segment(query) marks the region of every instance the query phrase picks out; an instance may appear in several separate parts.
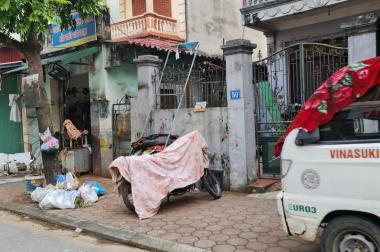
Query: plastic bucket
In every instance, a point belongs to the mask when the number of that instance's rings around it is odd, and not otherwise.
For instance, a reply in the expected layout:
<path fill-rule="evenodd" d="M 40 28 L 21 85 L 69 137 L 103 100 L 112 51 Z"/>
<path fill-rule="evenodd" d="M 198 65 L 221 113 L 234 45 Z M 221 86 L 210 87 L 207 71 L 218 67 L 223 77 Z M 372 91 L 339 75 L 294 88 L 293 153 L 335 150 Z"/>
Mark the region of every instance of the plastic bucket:
<path fill-rule="evenodd" d="M 25 192 L 29 194 L 34 191 L 37 187 L 43 187 L 44 181 L 44 175 L 35 176 L 31 175 L 27 175 L 26 177 L 25 175 Z"/>

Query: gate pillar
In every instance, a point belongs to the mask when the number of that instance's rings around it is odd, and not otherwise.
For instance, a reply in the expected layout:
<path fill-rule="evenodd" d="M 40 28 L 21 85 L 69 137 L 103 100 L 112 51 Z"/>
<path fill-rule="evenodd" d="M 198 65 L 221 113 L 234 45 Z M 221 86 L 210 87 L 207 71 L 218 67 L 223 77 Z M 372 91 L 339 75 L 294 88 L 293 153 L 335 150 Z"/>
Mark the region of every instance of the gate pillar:
<path fill-rule="evenodd" d="M 135 59 L 134 58 L 134 62 L 137 66 L 137 71 L 138 93 L 137 97 L 131 99 L 131 141 L 133 142 L 140 138 L 145 124 L 146 124 L 145 135 L 152 134 L 152 118 L 150 113 L 153 109 L 155 105 L 156 99 L 156 89 L 155 85 L 159 77 L 159 73 L 160 65 L 162 61 L 158 56 L 150 55 L 142 55 Z"/>
<path fill-rule="evenodd" d="M 221 47 L 224 53 L 226 64 L 227 99 L 228 107 L 228 121 L 229 143 L 230 173 L 230 189 L 240 191 L 245 190 L 249 182 L 257 177 L 256 158 L 255 128 L 254 107 L 254 93 L 252 80 L 253 76 L 252 69 L 252 56 L 253 50 L 257 47 L 248 40 L 238 39 L 229 41 Z"/>

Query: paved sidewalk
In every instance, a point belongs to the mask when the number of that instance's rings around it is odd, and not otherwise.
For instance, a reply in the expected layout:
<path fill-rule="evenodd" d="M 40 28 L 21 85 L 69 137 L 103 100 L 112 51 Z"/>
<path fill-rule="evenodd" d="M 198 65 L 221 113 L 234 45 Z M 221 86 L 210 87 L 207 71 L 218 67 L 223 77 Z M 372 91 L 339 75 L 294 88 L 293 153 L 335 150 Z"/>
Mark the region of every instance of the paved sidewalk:
<path fill-rule="evenodd" d="M 288 237 L 282 229 L 274 200 L 265 198 L 250 197 L 244 194 L 225 192 L 222 198 L 218 200 L 212 200 L 211 196 L 206 193 L 189 193 L 179 197 L 171 197 L 170 203 L 164 202 L 161 207 L 159 214 L 149 219 L 141 221 L 124 206 L 122 200 L 117 194 L 112 192 L 112 187 L 110 179 L 95 178 L 104 185 L 108 194 L 100 198 L 99 202 L 88 208 L 68 210 L 49 210 L 49 212 L 63 215 L 83 221 L 91 221 L 100 224 L 133 231 L 140 234 L 163 239 L 218 252 L 219 251 L 225 252 L 234 251 L 238 252 L 249 251 L 264 251 L 268 252 L 283 251 L 301 251 L 316 252 L 320 250 L 317 244 L 303 241 L 293 237 Z M 0 202 L 9 201 L 29 206 L 38 207 L 24 193 L 22 183 L 0 185 Z M 93 179 L 93 177 L 85 177 L 80 180 Z"/>

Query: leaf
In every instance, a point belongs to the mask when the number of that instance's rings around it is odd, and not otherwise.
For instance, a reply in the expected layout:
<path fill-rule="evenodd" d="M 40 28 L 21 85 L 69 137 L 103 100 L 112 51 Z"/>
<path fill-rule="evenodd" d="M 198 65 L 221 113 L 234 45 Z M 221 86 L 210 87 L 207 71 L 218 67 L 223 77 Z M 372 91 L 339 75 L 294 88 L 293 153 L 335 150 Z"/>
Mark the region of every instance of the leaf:
<path fill-rule="evenodd" d="M 320 113 L 327 114 L 327 110 L 328 106 L 327 102 L 324 100 L 322 100 L 321 103 L 322 104 L 318 106 L 317 109 Z"/>
<path fill-rule="evenodd" d="M 349 70 L 354 71 L 358 71 L 370 65 L 367 65 L 361 62 L 358 63 L 356 63 L 349 66 Z"/>
<path fill-rule="evenodd" d="M 332 84 L 330 88 L 335 91 L 339 89 L 342 85 L 338 83 L 334 84 Z"/>
<path fill-rule="evenodd" d="M 352 85 L 352 78 L 350 74 L 349 73 L 345 73 L 345 76 L 342 81 L 342 84 L 350 86 L 348 85 Z"/>
<path fill-rule="evenodd" d="M 4 11 L 9 10 L 10 6 L 10 0 L 0 0 L 0 10 Z"/>

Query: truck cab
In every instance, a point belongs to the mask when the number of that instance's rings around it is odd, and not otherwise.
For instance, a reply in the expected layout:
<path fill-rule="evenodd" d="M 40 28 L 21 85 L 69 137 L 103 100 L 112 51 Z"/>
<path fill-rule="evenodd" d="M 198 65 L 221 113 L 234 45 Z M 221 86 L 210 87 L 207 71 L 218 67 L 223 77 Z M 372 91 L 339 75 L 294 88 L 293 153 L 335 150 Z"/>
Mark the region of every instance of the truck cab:
<path fill-rule="evenodd" d="M 277 196 L 277 205 L 284 229 L 289 235 L 297 236 L 305 240 L 312 241 L 316 240 L 322 230 L 321 251 L 333 252 L 344 251 L 380 251 L 380 101 L 356 102 L 335 115 L 331 121 L 308 133 L 300 129 L 295 129 L 286 137 L 281 154 L 281 170 L 283 191 Z"/>

